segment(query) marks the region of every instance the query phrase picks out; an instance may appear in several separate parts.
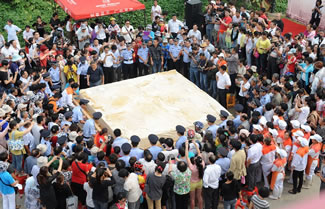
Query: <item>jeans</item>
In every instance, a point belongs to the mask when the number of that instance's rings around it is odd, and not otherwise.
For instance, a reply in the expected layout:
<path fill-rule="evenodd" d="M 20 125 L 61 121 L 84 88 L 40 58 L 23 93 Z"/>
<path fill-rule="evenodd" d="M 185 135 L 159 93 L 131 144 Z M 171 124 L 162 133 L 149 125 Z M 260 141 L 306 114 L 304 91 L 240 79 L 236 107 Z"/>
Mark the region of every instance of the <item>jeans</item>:
<path fill-rule="evenodd" d="M 135 202 L 130 203 L 132 202 L 129 202 L 128 205 L 128 209 L 139 209 L 140 205 L 140 197 L 139 200 Z"/>
<path fill-rule="evenodd" d="M 200 78 L 200 87 L 203 91 L 207 92 L 208 90 L 208 84 L 207 73 L 199 72 Z"/>
<path fill-rule="evenodd" d="M 91 82 L 88 83 L 90 84 L 89 87 L 93 87 L 101 85 L 102 81 L 101 79 L 98 81 L 93 83 Z"/>
<path fill-rule="evenodd" d="M 120 65 L 117 67 L 113 67 L 114 75 L 114 82 L 117 81 L 121 81 L 122 77 L 122 66 Z"/>
<path fill-rule="evenodd" d="M 252 65 L 252 50 L 248 51 L 246 51 L 246 55 L 247 65 L 250 66 Z"/>
<path fill-rule="evenodd" d="M 198 69 L 194 67 L 190 67 L 190 79 L 193 83 L 199 87 L 200 87 L 199 80 L 199 73 Z"/>
<path fill-rule="evenodd" d="M 152 73 L 156 73 L 161 71 L 161 60 L 160 59 L 158 60 L 153 60 L 153 62 Z"/>
<path fill-rule="evenodd" d="M 108 207 L 108 202 L 103 202 L 95 200 L 93 200 L 95 208 L 96 209 L 107 209 Z"/>
<path fill-rule="evenodd" d="M 226 32 L 221 33 L 220 31 L 219 36 L 219 47 L 222 49 L 226 49 L 226 43 L 225 39 L 226 35 Z"/>
<path fill-rule="evenodd" d="M 12 164 L 14 167 L 18 172 L 22 171 L 22 166 L 23 154 L 19 155 L 12 155 Z"/>
<path fill-rule="evenodd" d="M 211 97 L 212 97 L 216 99 L 217 93 L 217 81 L 215 80 L 211 80 L 210 83 L 210 87 L 211 95 L 210 93 Z"/>
<path fill-rule="evenodd" d="M 235 209 L 235 204 L 236 206 L 237 199 L 233 199 L 235 200 L 224 201 L 224 209 Z"/>
<path fill-rule="evenodd" d="M 208 27 L 208 24 L 206 28 L 206 33 L 208 37 L 208 39 L 212 44 L 213 42 L 212 33 L 214 24 L 212 27 Z"/>

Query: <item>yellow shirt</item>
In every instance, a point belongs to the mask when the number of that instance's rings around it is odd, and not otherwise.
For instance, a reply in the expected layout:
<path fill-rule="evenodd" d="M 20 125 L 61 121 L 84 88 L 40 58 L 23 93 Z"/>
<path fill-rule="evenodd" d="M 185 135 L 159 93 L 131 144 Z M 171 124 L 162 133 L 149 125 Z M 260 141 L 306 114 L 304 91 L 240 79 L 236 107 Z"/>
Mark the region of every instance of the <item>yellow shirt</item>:
<path fill-rule="evenodd" d="M 13 139 L 12 137 L 14 132 L 14 138 L 15 140 L 20 139 L 23 137 L 23 132 L 21 131 L 16 131 L 18 130 L 14 131 L 10 133 L 9 134 L 9 139 Z M 10 151 L 13 155 L 17 155 L 26 154 L 25 148 L 21 149 L 23 150 L 10 150 Z"/>
<path fill-rule="evenodd" d="M 64 66 L 64 74 L 65 74 L 67 78 L 67 82 L 70 78 L 73 78 L 75 82 L 78 82 L 77 75 L 77 68 L 75 64 L 73 64 L 71 68 L 73 69 L 71 71 L 68 65 Z"/>
<path fill-rule="evenodd" d="M 261 38 L 259 38 L 257 42 L 256 47 L 258 51 L 259 54 L 263 54 L 267 53 L 268 50 L 271 45 L 271 43 L 269 39 L 264 40 Z"/>

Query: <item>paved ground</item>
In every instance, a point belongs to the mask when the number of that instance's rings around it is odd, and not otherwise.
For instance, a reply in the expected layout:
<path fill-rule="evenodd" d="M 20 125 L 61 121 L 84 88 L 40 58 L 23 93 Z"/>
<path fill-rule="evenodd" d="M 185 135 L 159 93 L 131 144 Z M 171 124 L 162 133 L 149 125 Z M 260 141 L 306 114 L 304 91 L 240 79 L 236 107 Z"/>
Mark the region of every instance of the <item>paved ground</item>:
<path fill-rule="evenodd" d="M 287 183 L 286 180 L 284 186 L 282 197 L 280 200 L 276 200 L 266 199 L 270 202 L 271 206 L 271 209 L 281 209 L 285 207 L 283 206 L 289 206 L 290 204 L 297 203 L 297 201 L 300 201 L 312 196 L 317 196 L 319 195 L 319 191 L 320 181 L 318 177 L 314 176 L 313 184 L 311 188 L 309 189 L 302 189 L 301 193 L 294 195 L 293 195 L 287 192 L 292 188 L 292 185 Z M 23 204 L 24 206 L 24 196 L 21 200 L 17 195 L 15 200 L 19 203 L 16 204 L 22 205 L 21 209 L 24 209 Z M 0 208 L 2 209 L 2 198 L 0 198 Z M 223 205 L 219 203 L 219 209 L 223 209 Z"/>

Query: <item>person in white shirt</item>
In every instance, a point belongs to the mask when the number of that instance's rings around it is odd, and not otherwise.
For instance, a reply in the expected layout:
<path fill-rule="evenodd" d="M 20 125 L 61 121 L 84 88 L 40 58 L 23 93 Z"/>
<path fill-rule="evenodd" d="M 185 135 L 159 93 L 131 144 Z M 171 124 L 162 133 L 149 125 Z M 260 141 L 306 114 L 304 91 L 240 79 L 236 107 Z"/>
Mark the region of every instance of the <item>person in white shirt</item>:
<path fill-rule="evenodd" d="M 307 122 L 307 118 L 310 112 L 310 108 L 307 103 L 306 98 L 306 96 L 305 96 L 302 98 L 298 97 L 294 100 L 296 100 L 295 107 L 295 111 L 299 113 L 297 121 L 298 120 L 300 123 L 301 124 L 305 124 Z"/>
<path fill-rule="evenodd" d="M 125 169 L 124 168 L 119 171 L 118 176 L 125 179 L 124 188 L 127 192 L 128 208 L 129 209 L 138 209 L 140 206 L 140 198 L 142 194 L 142 191 L 139 185 L 138 175 L 134 173 L 130 173 Z"/>
<path fill-rule="evenodd" d="M 124 38 L 126 43 L 131 43 L 134 39 L 135 31 L 132 25 L 130 25 L 130 21 L 128 20 L 127 20 L 121 30 L 121 34 Z"/>
<path fill-rule="evenodd" d="M 154 0 L 154 4 L 151 9 L 151 18 L 153 23 L 155 21 L 155 17 L 158 16 L 160 17 L 162 13 L 162 9 L 161 8 L 158 4 L 157 0 Z"/>
<path fill-rule="evenodd" d="M 250 87 L 250 81 L 249 83 L 250 76 L 248 74 L 244 74 L 243 79 L 242 81 L 237 81 L 236 79 L 236 83 L 240 85 L 239 100 L 239 104 L 243 105 L 245 108 L 244 107 L 244 112 L 246 112 L 247 108 L 247 100 L 246 96 L 248 95 L 248 91 Z"/>
<path fill-rule="evenodd" d="M 204 209 L 205 208 L 212 209 L 218 208 L 219 195 L 218 193 L 219 183 L 219 179 L 221 175 L 221 167 L 217 164 L 215 164 L 217 158 L 214 154 L 209 157 L 209 165 L 206 166 L 203 177 L 203 194 L 205 205 Z"/>
<path fill-rule="evenodd" d="M 262 156 L 262 149 L 263 149 L 262 145 L 258 142 L 257 141 L 257 135 L 251 135 L 249 141 L 251 144 L 247 151 L 247 173 L 248 189 L 249 191 L 253 191 L 254 190 L 259 177 L 258 175 L 260 171 L 261 167 L 260 162 L 259 162 Z"/>
<path fill-rule="evenodd" d="M 179 31 L 180 31 L 181 27 L 184 27 L 184 25 L 179 19 L 178 21 L 177 17 L 175 13 L 172 17 L 172 19 L 168 21 L 168 33 L 172 35 L 174 40 L 176 38 Z"/>
<path fill-rule="evenodd" d="M 10 43 L 8 42 L 6 43 L 5 43 L 4 47 L 1 48 L 1 53 L 7 61 L 11 61 L 10 60 L 12 56 L 9 50 L 10 46 Z"/>
<path fill-rule="evenodd" d="M 294 194 L 299 193 L 301 190 L 303 184 L 303 180 L 304 172 L 306 168 L 307 165 L 308 155 L 309 150 L 308 143 L 307 139 L 306 139 L 302 137 L 298 137 L 297 139 L 299 142 L 300 146 L 297 150 L 293 155 L 291 166 L 291 167 L 293 171 L 292 177 L 293 179 L 293 189 L 289 191 L 289 193 Z M 298 182 L 298 177 L 299 179 L 299 185 Z"/>
<path fill-rule="evenodd" d="M 110 51 L 108 46 L 106 46 L 104 47 L 104 51 L 100 56 L 100 60 L 103 64 L 104 82 L 105 84 L 113 82 L 114 75 L 113 66 L 115 59 L 115 57 L 112 51 Z"/>
<path fill-rule="evenodd" d="M 231 85 L 231 80 L 229 74 L 226 72 L 227 68 L 225 65 L 222 65 L 219 69 L 219 70 L 216 74 L 217 87 L 218 91 L 218 100 L 222 106 L 223 105 L 225 107 L 227 106 L 226 99 L 226 95 L 227 91 Z"/>
<path fill-rule="evenodd" d="M 108 32 L 108 30 L 104 28 L 104 27 L 101 21 L 98 21 L 97 24 L 94 29 L 96 34 L 96 38 L 98 39 L 100 44 L 103 44 L 104 40 L 105 42 L 106 36 L 106 32 Z"/>
<path fill-rule="evenodd" d="M 21 32 L 22 30 L 20 28 L 13 24 L 13 21 L 10 19 L 8 19 L 7 24 L 4 28 L 8 35 L 7 40 L 9 43 L 12 40 L 18 40 L 17 34 Z"/>
<path fill-rule="evenodd" d="M 28 38 L 33 38 L 33 32 L 34 34 L 35 30 L 31 29 L 29 25 L 26 25 L 25 30 L 23 32 L 23 39 L 24 39 L 26 44 L 30 44 L 28 40 L 30 39 Z"/>
<path fill-rule="evenodd" d="M 188 38 L 189 36 L 190 38 L 194 36 L 195 37 L 196 37 L 198 41 L 201 41 L 201 33 L 198 29 L 198 28 L 197 24 L 194 24 L 193 27 L 194 28 L 190 30 L 188 34 Z"/>
<path fill-rule="evenodd" d="M 66 107 L 68 106 L 72 108 L 76 107 L 75 106 L 72 101 L 73 97 L 73 92 L 76 92 L 79 87 L 80 86 L 76 83 L 75 83 L 71 84 L 71 86 L 72 91 L 71 93 L 68 89 L 70 88 L 66 88 L 62 93 L 62 96 L 60 100 L 60 105 L 61 103 L 62 107 Z"/>
<path fill-rule="evenodd" d="M 9 48 L 9 52 L 11 56 L 18 55 L 19 55 L 20 46 L 17 44 L 20 43 L 16 40 L 12 40 L 11 43 L 10 47 Z"/>
<path fill-rule="evenodd" d="M 80 31 L 79 29 L 76 34 L 78 38 L 79 45 L 79 49 L 83 49 L 85 44 L 88 43 L 90 43 L 90 38 L 91 38 L 90 34 L 87 29 L 87 26 L 85 25 L 81 25 L 80 27 Z"/>

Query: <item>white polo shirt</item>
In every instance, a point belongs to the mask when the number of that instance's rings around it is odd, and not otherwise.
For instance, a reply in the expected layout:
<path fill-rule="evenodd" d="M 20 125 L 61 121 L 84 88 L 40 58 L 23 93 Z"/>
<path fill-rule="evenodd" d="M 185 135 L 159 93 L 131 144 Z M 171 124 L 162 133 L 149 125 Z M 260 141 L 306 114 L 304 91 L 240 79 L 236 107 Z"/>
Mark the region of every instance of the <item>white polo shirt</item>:
<path fill-rule="evenodd" d="M 228 84 L 230 86 L 231 85 L 231 81 L 230 77 L 227 72 L 224 72 L 223 75 L 220 71 L 216 73 L 217 78 L 218 76 L 217 87 L 219 89 L 225 89 Z"/>
<path fill-rule="evenodd" d="M 108 54 L 109 56 L 106 57 L 106 61 L 105 59 L 106 53 L 104 52 L 101 54 L 100 59 L 102 62 L 103 60 L 103 67 L 112 67 L 113 65 L 113 55 L 112 51 L 109 51 Z"/>
<path fill-rule="evenodd" d="M 184 26 L 182 22 L 179 20 L 174 21 L 173 19 L 172 19 L 168 21 L 168 24 L 169 32 L 174 33 L 178 33 L 181 28 L 182 27 Z"/>
<path fill-rule="evenodd" d="M 255 164 L 256 163 L 261 159 L 262 155 L 262 148 L 263 148 L 261 144 L 258 142 L 254 144 L 250 146 L 250 147 L 247 152 L 247 160 L 249 159 L 251 160 L 251 164 Z"/>

